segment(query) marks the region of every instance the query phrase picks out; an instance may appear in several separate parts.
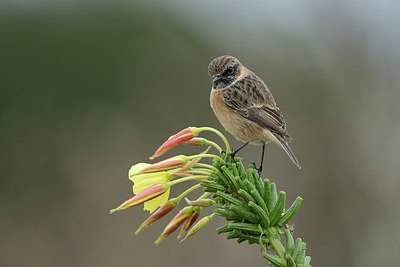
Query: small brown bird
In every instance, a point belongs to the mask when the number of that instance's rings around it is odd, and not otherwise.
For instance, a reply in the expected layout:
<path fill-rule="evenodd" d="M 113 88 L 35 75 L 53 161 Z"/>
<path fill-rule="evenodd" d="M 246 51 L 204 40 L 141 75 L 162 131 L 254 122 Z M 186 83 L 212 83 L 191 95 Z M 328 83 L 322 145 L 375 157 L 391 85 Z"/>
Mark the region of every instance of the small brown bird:
<path fill-rule="evenodd" d="M 271 141 L 282 147 L 296 166 L 300 169 L 301 167 L 297 159 L 288 144 L 291 139 L 286 129 L 286 124 L 283 116 L 266 84 L 256 75 L 239 62 L 239 60 L 232 56 L 227 55 L 218 57 L 211 61 L 208 67 L 209 74 L 212 78 L 212 88 L 210 98 L 210 104 L 216 116 L 226 130 L 236 138 L 245 143 L 231 154 L 233 155 L 250 143 L 262 145 L 261 163 L 257 171 L 262 172 L 263 162 L 264 158 L 265 144 Z"/>

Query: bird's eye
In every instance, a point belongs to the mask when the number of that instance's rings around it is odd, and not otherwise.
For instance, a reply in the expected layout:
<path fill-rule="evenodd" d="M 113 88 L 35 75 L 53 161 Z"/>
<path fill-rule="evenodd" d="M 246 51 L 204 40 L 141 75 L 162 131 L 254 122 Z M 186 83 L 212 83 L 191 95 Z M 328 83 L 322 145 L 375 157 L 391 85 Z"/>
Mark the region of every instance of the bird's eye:
<path fill-rule="evenodd" d="M 236 69 L 232 66 L 231 66 L 227 68 L 226 72 L 229 76 L 230 75 L 234 74 L 235 70 Z"/>

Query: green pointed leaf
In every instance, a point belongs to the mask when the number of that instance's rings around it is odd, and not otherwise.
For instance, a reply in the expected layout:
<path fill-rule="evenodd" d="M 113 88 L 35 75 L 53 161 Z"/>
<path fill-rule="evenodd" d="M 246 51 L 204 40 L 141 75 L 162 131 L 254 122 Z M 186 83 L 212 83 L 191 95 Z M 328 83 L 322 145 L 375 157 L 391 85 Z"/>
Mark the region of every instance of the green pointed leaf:
<path fill-rule="evenodd" d="M 215 173 L 216 175 L 225 187 L 229 187 L 230 185 L 229 181 L 228 180 L 223 174 L 220 170 L 217 170 Z"/>
<path fill-rule="evenodd" d="M 270 183 L 269 179 L 265 179 L 264 182 L 264 191 L 263 198 L 265 202 L 267 205 L 268 211 L 270 211 L 268 204 L 270 201 Z"/>
<path fill-rule="evenodd" d="M 224 191 L 225 189 L 226 188 L 222 185 L 212 182 L 202 182 L 201 184 L 203 187 L 208 188 L 212 190 L 219 191 Z"/>
<path fill-rule="evenodd" d="M 236 191 L 237 189 L 237 187 L 236 189 L 232 181 L 234 176 L 232 172 L 225 166 L 222 166 L 221 169 L 223 174 L 224 174 L 232 188 L 235 188 Z"/>
<path fill-rule="evenodd" d="M 262 255 L 272 264 L 277 267 L 286 267 L 286 260 L 283 259 L 275 255 L 269 254 L 270 253 L 266 253 Z"/>
<path fill-rule="evenodd" d="M 279 220 L 284 209 L 286 197 L 286 193 L 282 191 L 281 191 L 279 195 L 278 201 L 276 203 L 274 207 L 271 211 L 270 213 L 270 217 L 271 225 L 275 225 Z"/>
<path fill-rule="evenodd" d="M 244 204 L 238 199 L 229 194 L 225 193 L 221 191 L 219 191 L 215 193 L 215 196 L 222 198 L 226 203 L 228 203 L 239 206 Z"/>
<path fill-rule="evenodd" d="M 287 267 L 296 267 L 296 265 L 291 256 L 292 255 L 286 254 L 286 257 Z"/>
<path fill-rule="evenodd" d="M 224 218 L 228 221 L 241 221 L 243 218 L 239 215 L 231 210 L 226 209 L 222 208 L 217 208 L 214 212 L 219 216 L 225 217 Z"/>
<path fill-rule="evenodd" d="M 311 267 L 310 262 L 311 264 L 311 257 L 310 256 L 306 256 L 303 263 L 303 267 Z"/>
<path fill-rule="evenodd" d="M 265 228 L 269 227 L 270 223 L 270 221 L 267 214 L 266 213 L 261 207 L 254 202 L 252 201 L 250 201 L 249 204 L 248 204 L 257 215 L 260 220 L 261 223 L 264 228 Z"/>
<path fill-rule="evenodd" d="M 303 200 L 301 197 L 297 197 L 296 199 L 287 211 L 282 215 L 277 224 L 282 227 L 283 226 L 287 224 L 294 216 L 297 212 L 300 207 Z"/>
<path fill-rule="evenodd" d="M 239 176 L 242 177 L 243 177 L 244 180 L 247 176 L 247 174 L 242 162 L 240 159 L 241 158 L 236 158 L 236 165 L 239 172 Z"/>
<path fill-rule="evenodd" d="M 258 224 L 259 222 L 259 220 L 257 216 L 246 208 L 245 208 L 242 206 L 231 205 L 229 208 L 231 210 L 236 213 L 243 218 L 243 219 L 253 223 Z"/>
<path fill-rule="evenodd" d="M 268 244 L 269 241 L 268 241 L 267 237 L 263 235 L 259 235 L 249 234 L 241 232 L 239 236 L 241 236 L 239 237 L 246 240 L 250 243 L 248 244 L 260 244 L 260 241 L 262 245 L 264 245 Z"/>
<path fill-rule="evenodd" d="M 254 198 L 247 192 L 244 190 L 243 189 L 239 189 L 238 192 L 239 195 L 243 197 L 243 198 L 246 202 L 247 203 L 252 202 L 250 201 L 255 202 Z"/>
<path fill-rule="evenodd" d="M 254 199 L 257 204 L 268 214 L 268 208 L 266 203 L 262 197 L 257 190 L 251 190 L 251 195 Z"/>
<path fill-rule="evenodd" d="M 227 228 L 231 230 L 238 230 L 244 233 L 259 235 L 263 234 L 262 233 L 262 230 L 257 226 L 253 224 L 245 223 L 229 223 Z"/>
<path fill-rule="evenodd" d="M 292 235 L 289 229 L 285 229 L 285 250 L 287 254 L 292 255 L 292 254 L 294 250 L 294 240 Z"/>
<path fill-rule="evenodd" d="M 293 260 L 297 263 L 299 257 L 300 257 L 302 249 L 303 248 L 302 245 L 303 242 L 302 242 L 301 238 L 297 238 L 296 241 L 294 250 L 292 256 Z"/>
<path fill-rule="evenodd" d="M 278 197 L 277 191 L 276 188 L 276 184 L 274 183 L 270 183 L 270 191 L 269 195 L 268 208 L 270 212 L 276 204 Z"/>
<path fill-rule="evenodd" d="M 231 169 L 234 176 L 238 176 L 240 175 L 236 165 L 236 163 L 231 163 L 233 164 L 229 164 L 230 169 Z"/>

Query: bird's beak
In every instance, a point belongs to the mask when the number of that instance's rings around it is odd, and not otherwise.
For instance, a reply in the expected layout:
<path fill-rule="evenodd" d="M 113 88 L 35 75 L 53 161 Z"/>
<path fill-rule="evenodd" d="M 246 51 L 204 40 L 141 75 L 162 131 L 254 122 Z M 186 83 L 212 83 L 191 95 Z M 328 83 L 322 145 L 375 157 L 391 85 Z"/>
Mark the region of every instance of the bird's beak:
<path fill-rule="evenodd" d="M 212 81 L 213 85 L 214 84 L 220 80 L 222 78 L 218 76 L 215 76 Z"/>

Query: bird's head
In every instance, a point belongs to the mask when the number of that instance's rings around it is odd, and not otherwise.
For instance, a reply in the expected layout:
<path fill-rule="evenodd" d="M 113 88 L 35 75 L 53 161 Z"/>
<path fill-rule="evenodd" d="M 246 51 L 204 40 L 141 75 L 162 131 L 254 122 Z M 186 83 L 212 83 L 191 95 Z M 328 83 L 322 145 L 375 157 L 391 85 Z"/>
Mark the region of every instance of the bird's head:
<path fill-rule="evenodd" d="M 212 78 L 212 89 L 222 89 L 228 86 L 236 80 L 240 76 L 241 72 L 242 66 L 238 59 L 232 56 L 228 55 L 224 55 L 216 58 L 212 60 L 208 67 L 209 74 Z"/>

